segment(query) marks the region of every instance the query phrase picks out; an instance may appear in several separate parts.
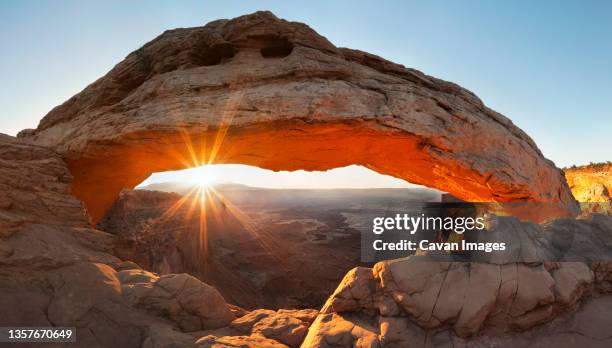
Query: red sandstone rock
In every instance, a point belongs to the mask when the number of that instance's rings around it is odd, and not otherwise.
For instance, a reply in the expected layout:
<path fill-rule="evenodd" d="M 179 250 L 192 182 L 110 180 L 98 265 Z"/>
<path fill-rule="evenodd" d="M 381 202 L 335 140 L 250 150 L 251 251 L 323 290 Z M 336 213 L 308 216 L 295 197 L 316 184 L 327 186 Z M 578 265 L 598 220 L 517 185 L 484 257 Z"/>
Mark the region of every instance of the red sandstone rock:
<path fill-rule="evenodd" d="M 0 193 L 0 237 L 5 237 L 17 231 L 24 225 L 28 223 L 44 223 L 48 225 L 73 226 L 87 226 L 87 220 L 80 201 L 70 194 L 72 177 L 61 157 L 48 148 L 23 143 L 15 138 L 0 133 Z"/>
<path fill-rule="evenodd" d="M 600 213 L 610 215 L 612 214 L 612 163 L 608 162 L 578 167 L 565 168 L 565 175 L 573 195 L 580 204 L 584 216 L 590 213 Z"/>
<path fill-rule="evenodd" d="M 577 208 L 561 171 L 542 155 L 533 140 L 504 116 L 488 108 L 472 93 L 455 84 L 435 78 L 364 52 L 336 47 L 306 25 L 279 19 L 269 12 L 258 12 L 230 20 L 219 20 L 200 27 L 167 31 L 128 56 L 107 74 L 45 116 L 37 129 L 22 132 L 19 137 L 53 148 L 65 158 L 75 178 L 74 192 L 85 204 L 94 221 L 100 219 L 122 189 L 134 187 L 153 172 L 178 169 L 209 162 L 247 164 L 275 170 L 323 170 L 353 164 L 363 165 L 376 171 L 442 190 L 468 201 L 533 201 L 558 202 L 561 209 L 554 214 L 574 214 Z"/>
<path fill-rule="evenodd" d="M 178 324 L 182 330 L 187 332 L 224 327 L 228 325 L 234 318 L 233 314 L 220 293 L 214 288 L 187 274 L 173 274 L 160 277 L 149 272 L 138 270 L 119 271 L 119 277 L 121 281 L 122 293 L 127 298 L 128 302 L 139 308 L 143 308 L 157 315 L 167 317 Z"/>
<path fill-rule="evenodd" d="M 612 202 L 610 195 L 612 188 L 612 164 L 607 163 L 596 164 L 579 167 L 571 167 L 565 169 L 565 175 L 571 190 L 577 201 L 582 202 L 595 202 L 608 203 Z"/>
<path fill-rule="evenodd" d="M 197 347 L 208 348 L 228 348 L 232 347 L 249 348 L 287 348 L 287 346 L 276 341 L 259 336 L 225 336 L 219 337 L 210 335 L 200 338 L 197 342 Z"/>

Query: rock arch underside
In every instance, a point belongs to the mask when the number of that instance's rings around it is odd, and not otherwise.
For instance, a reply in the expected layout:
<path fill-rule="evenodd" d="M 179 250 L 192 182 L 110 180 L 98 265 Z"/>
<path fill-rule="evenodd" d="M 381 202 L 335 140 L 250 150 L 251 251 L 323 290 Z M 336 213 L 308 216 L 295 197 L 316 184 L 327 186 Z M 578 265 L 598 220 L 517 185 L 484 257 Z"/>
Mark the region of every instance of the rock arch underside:
<path fill-rule="evenodd" d="M 167 31 L 127 57 L 103 77 L 49 113 L 35 130 L 25 130 L 16 138 L 0 134 L 0 326 L 76 326 L 78 347 L 422 347 L 524 347 L 612 347 L 612 263 L 607 261 L 612 253 L 612 217 L 594 213 L 581 219 L 558 218 L 541 225 L 507 216 L 499 217 L 509 233 L 501 236 L 517 247 L 487 263 L 465 262 L 426 262 L 415 256 L 376 263 L 372 268 L 357 267 L 348 272 L 320 309 L 243 309 L 231 303 L 221 292 L 190 274 L 157 274 L 117 255 L 118 236 L 92 227 L 123 188 L 134 187 L 151 173 L 206 163 L 243 163 L 276 170 L 319 170 L 354 164 L 445 191 L 470 201 L 522 201 L 553 202 L 559 205 L 558 215 L 576 214 L 577 206 L 561 171 L 543 156 L 533 141 L 505 117 L 486 107 L 474 94 L 458 86 L 359 51 L 336 47 L 304 24 L 284 21 L 265 11 L 232 19 L 215 21 L 201 27 Z M 555 261 L 544 261 L 540 255 L 554 255 Z M 584 181 L 573 173 L 575 184 Z"/>
<path fill-rule="evenodd" d="M 266 11 L 229 20 L 219 20 L 200 27 L 167 31 L 128 56 L 107 74 L 45 116 L 38 128 L 20 133 L 21 138 L 53 148 L 64 157 L 74 177 L 73 191 L 84 203 L 93 221 L 99 220 L 123 188 L 134 187 L 153 172 L 179 169 L 207 162 L 248 164 L 275 170 L 322 170 L 356 164 L 418 184 L 440 189 L 468 201 L 523 201 L 556 202 L 561 206 L 559 215 L 576 212 L 576 205 L 562 172 L 543 156 L 532 139 L 507 118 L 485 106 L 479 98 L 464 88 L 357 50 L 338 48 L 304 24 L 284 21 Z"/>

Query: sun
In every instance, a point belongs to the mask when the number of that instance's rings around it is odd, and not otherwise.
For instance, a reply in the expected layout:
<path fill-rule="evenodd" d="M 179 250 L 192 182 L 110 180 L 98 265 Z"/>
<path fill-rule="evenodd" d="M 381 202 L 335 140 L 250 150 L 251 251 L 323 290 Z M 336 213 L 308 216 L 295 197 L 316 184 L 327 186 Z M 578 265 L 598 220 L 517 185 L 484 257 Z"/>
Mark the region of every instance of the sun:
<path fill-rule="evenodd" d="M 206 173 L 202 172 L 201 174 L 200 172 L 196 178 L 196 184 L 201 188 L 208 188 L 212 186 L 215 182 L 215 177 Z"/>
<path fill-rule="evenodd" d="M 210 188 L 217 183 L 218 174 L 213 166 L 207 165 L 202 165 L 204 166 L 195 167 L 190 170 L 189 177 L 188 181 L 192 184 L 194 188 L 199 189 L 205 189 Z"/>

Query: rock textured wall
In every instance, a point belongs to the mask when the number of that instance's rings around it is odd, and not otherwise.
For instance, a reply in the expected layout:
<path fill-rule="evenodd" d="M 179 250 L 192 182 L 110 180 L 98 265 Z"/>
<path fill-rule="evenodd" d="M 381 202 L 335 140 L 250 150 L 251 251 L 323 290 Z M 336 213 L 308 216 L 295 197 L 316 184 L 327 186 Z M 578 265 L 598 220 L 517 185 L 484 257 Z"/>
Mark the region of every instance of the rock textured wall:
<path fill-rule="evenodd" d="M 600 202 L 611 203 L 612 199 L 611 195 L 612 189 L 612 163 L 603 163 L 601 164 L 590 165 L 579 167 L 566 168 L 565 173 L 566 177 L 571 190 L 577 201 L 582 202 Z"/>
<path fill-rule="evenodd" d="M 247 164 L 275 170 L 321 170 L 356 164 L 418 184 L 436 188 L 468 201 L 534 201 L 561 202 L 560 214 L 576 213 L 577 207 L 561 171 L 542 155 L 533 140 L 504 116 L 488 108 L 473 93 L 456 85 L 360 51 L 336 47 L 306 25 L 279 19 L 269 12 L 258 12 L 229 20 L 218 20 L 201 27 L 170 30 L 133 52 L 107 74 L 49 113 L 35 130 L 26 130 L 19 135 L 22 139 L 51 147 L 64 157 L 74 177 L 74 192 L 85 204 L 94 222 L 101 218 L 123 188 L 132 188 L 153 172 L 183 168 L 209 162 Z"/>
<path fill-rule="evenodd" d="M 47 148 L 25 144 L 8 135 L 0 134 L 0 180 L 0 213 L 2 217 L 0 221 L 0 236 L 7 237 L 29 223 L 44 223 L 50 225 L 68 225 L 85 227 L 89 224 L 81 202 L 70 193 L 72 177 L 63 160 L 58 154 Z"/>
<path fill-rule="evenodd" d="M 311 325 L 302 347 L 524 347 L 605 347 L 612 344 L 612 334 L 606 332 L 612 321 L 605 312 L 612 309 L 612 298 L 609 294 L 610 267 L 608 263 L 593 263 L 590 268 L 586 263 L 574 262 L 527 264 L 520 263 L 498 264 L 454 262 L 432 262 L 413 257 L 377 263 L 373 269 L 358 267 L 349 272 Z M 577 300 L 586 296 L 587 300 L 580 307 Z M 574 311 L 571 316 L 563 314 L 568 311 Z M 599 295 L 587 298 L 594 291 Z"/>

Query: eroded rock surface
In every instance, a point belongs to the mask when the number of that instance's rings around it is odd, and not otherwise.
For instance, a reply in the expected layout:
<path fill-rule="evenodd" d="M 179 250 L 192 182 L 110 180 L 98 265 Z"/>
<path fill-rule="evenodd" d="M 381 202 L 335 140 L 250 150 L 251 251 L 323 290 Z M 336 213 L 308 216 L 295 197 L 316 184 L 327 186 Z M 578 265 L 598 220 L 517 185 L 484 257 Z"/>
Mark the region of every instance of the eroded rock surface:
<path fill-rule="evenodd" d="M 0 199 L 3 203 L 0 207 L 0 276 L 16 272 L 16 276 L 2 283 L 6 287 L 24 281 L 34 274 L 21 274 L 18 269 L 36 269 L 40 271 L 59 268 L 80 261 L 110 263 L 119 262 L 117 258 L 108 253 L 114 248 L 114 239 L 112 235 L 90 228 L 85 212 L 80 201 L 70 194 L 72 177 L 62 158 L 50 149 L 24 143 L 12 137 L 0 134 Z"/>
<path fill-rule="evenodd" d="M 258 12 L 229 20 L 214 21 L 203 27 L 169 30 L 131 54 L 107 74 L 49 113 L 36 129 L 20 133 L 21 138 L 51 147 L 65 158 L 75 178 L 74 192 L 85 204 L 94 221 L 99 220 L 123 188 L 134 187 L 153 172 L 178 169 L 210 162 L 247 164 L 275 170 L 322 170 L 356 164 L 418 184 L 436 188 L 468 201 L 542 201 L 560 203 L 557 215 L 577 213 L 577 207 L 561 171 L 542 155 L 533 140 L 504 116 L 488 108 L 472 93 L 458 85 L 435 78 L 364 52 L 336 47 L 305 24 L 284 21 L 267 12 Z"/>
<path fill-rule="evenodd" d="M 39 223 L 43 222 L 48 225 L 56 225 L 89 226 L 81 202 L 70 193 L 72 176 L 60 156 L 52 150 L 39 146 L 28 145 L 8 135 L 0 134 L 0 176 L 2 180 L 0 184 L 0 215 L 0 237 L 6 237 L 18 230 L 27 223 Z"/>
<path fill-rule="evenodd" d="M 309 327 L 319 312 L 311 309 L 301 310 L 286 310 L 282 309 L 277 311 L 261 309 L 252 311 L 235 320 L 227 327 L 220 329 L 197 333 L 198 336 L 204 336 L 197 341 L 198 346 L 205 347 L 221 347 L 230 346 L 253 347 L 299 347 L 307 333 Z"/>
<path fill-rule="evenodd" d="M 118 276 L 122 281 L 122 293 L 134 306 L 143 308 L 159 316 L 168 316 L 172 321 L 177 322 L 181 329 L 187 332 L 218 328 L 228 325 L 235 317 L 222 296 L 216 289 L 187 274 L 172 274 L 159 277 L 152 273 L 140 270 L 126 270 L 119 272 Z"/>
<path fill-rule="evenodd" d="M 572 192 L 577 201 L 582 202 L 599 202 L 612 203 L 611 195 L 612 187 L 612 163 L 603 163 L 590 165 L 579 167 L 571 167 L 565 169 L 565 176 Z"/>
<path fill-rule="evenodd" d="M 610 325 L 612 270 L 609 262 L 504 263 L 503 257 L 493 264 L 438 262 L 419 262 L 413 259 L 384 262 L 373 268 L 357 268 L 349 273 L 321 311 L 313 310 L 246 310 L 227 304 L 217 290 L 188 275 L 160 275 L 143 270 L 134 263 L 122 261 L 111 253 L 116 247 L 116 236 L 87 227 L 87 219 L 78 201 L 69 195 L 71 177 L 61 158 L 52 151 L 4 136 L 0 183 L 7 193 L 0 217 L 2 232 L 0 239 L 0 326 L 61 325 L 77 327 L 77 341 L 87 347 L 224 347 L 228 346 L 281 347 L 404 346 L 514 346 L 532 343 L 548 346 L 609 346 L 611 340 L 607 329 Z M 605 238 L 612 229 L 607 216 L 598 215 L 586 220 L 558 219 L 543 228 L 534 226 L 525 235 L 536 237 L 552 227 L 560 239 L 537 238 L 540 243 L 562 247 L 568 236 L 576 236 L 576 247 L 565 248 L 569 255 L 584 255 L 593 240 L 602 240 L 602 247 L 608 245 Z M 530 247 L 518 253 L 527 261 L 536 254 Z"/>
<path fill-rule="evenodd" d="M 608 288 L 600 288 L 596 295 L 591 297 L 598 281 L 596 274 L 610 274 L 597 264 L 589 265 L 578 262 L 519 264 L 492 264 L 424 261 L 418 257 L 379 262 L 373 269 L 360 267 L 350 271 L 325 305 L 311 327 L 302 347 L 342 347 L 347 346 L 370 347 L 383 346 L 387 347 L 486 346 L 514 347 L 529 343 L 542 346 L 558 345 L 564 347 L 574 347 L 580 344 L 602 347 L 612 343 L 612 335 L 601 328 L 612 323 L 612 318 L 602 318 L 600 306 L 607 309 L 612 303 Z M 596 322 L 593 328 L 589 327 L 589 322 Z"/>
<path fill-rule="evenodd" d="M 571 167 L 564 170 L 568 183 L 573 194 L 577 201 L 580 202 L 581 212 L 585 215 L 592 213 L 599 213 L 612 215 L 612 163 L 606 162 L 577 167 Z"/>
<path fill-rule="evenodd" d="M 0 184 L 4 204 L 0 210 L 0 326 L 76 326 L 78 347 L 195 347 L 197 340 L 205 335 L 193 335 L 187 333 L 226 327 L 238 316 L 244 316 L 249 312 L 228 304 L 216 289 L 186 274 L 170 274 L 161 276 L 141 269 L 135 263 L 122 261 L 113 254 L 116 236 L 87 227 L 88 222 L 80 202 L 69 194 L 71 179 L 68 169 L 61 158 L 51 150 L 21 142 L 14 138 L 2 135 L 0 139 Z M 290 315 L 280 311 L 253 323 L 253 331 L 294 345 L 305 336 L 307 326 L 318 311 L 296 311 Z"/>

